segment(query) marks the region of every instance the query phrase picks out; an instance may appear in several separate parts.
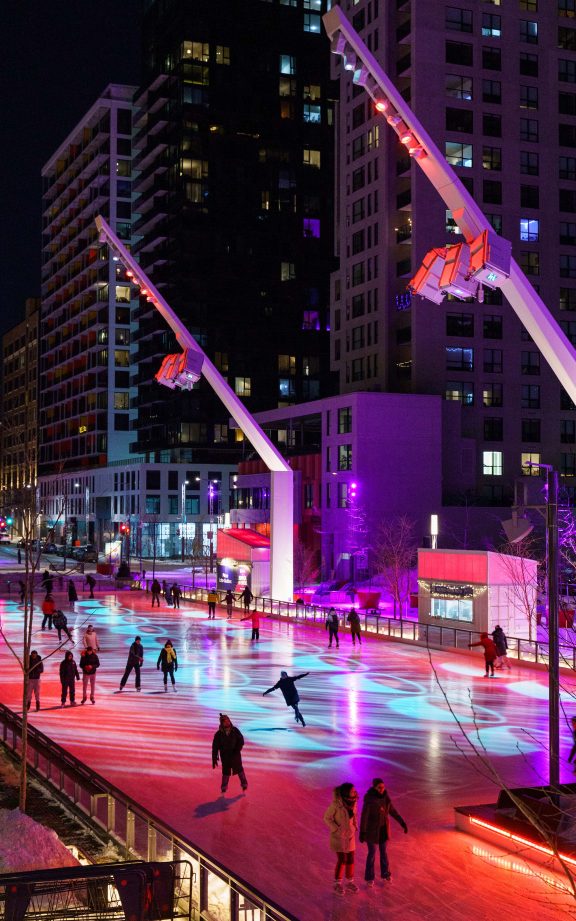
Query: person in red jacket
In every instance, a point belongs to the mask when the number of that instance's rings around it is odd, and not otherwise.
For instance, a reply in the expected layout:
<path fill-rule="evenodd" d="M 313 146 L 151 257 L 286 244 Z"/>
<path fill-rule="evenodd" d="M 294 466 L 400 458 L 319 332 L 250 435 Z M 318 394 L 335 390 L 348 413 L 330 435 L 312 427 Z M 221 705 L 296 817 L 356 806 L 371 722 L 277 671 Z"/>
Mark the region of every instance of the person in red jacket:
<path fill-rule="evenodd" d="M 251 641 L 259 641 L 260 617 L 260 613 L 255 609 L 244 617 L 241 618 L 242 621 L 250 620 L 252 628 Z"/>
<path fill-rule="evenodd" d="M 482 632 L 480 635 L 480 640 L 474 643 L 469 643 L 469 648 L 480 646 L 484 647 L 485 669 L 486 669 L 484 677 L 496 677 L 494 671 L 494 664 L 498 656 L 496 645 L 486 632 Z"/>

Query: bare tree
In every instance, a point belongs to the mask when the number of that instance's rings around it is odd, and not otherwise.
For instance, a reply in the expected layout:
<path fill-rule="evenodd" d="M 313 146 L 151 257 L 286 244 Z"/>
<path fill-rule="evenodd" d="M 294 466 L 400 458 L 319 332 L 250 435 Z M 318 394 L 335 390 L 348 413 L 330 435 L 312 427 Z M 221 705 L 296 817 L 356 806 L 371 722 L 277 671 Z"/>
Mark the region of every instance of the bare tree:
<path fill-rule="evenodd" d="M 409 595 L 411 574 L 416 562 L 417 546 L 414 534 L 415 530 L 415 523 L 405 515 L 380 524 L 374 549 L 374 562 L 375 570 L 384 586 L 392 596 L 395 616 L 398 607 L 402 618 L 402 604 L 407 601 Z"/>
<path fill-rule="evenodd" d="M 513 606 L 523 612 L 528 623 L 528 638 L 531 642 L 536 636 L 538 591 L 542 576 L 539 570 L 543 563 L 541 548 L 537 539 L 530 535 L 522 540 L 513 543 L 507 542 L 501 545 L 497 551 L 501 565 L 509 577 L 510 583 L 507 587 Z M 533 567 L 534 561 L 538 564 L 537 568 Z"/>
<path fill-rule="evenodd" d="M 306 545 L 301 538 L 297 538 L 294 543 L 294 554 L 293 558 L 294 576 L 294 584 L 297 591 L 302 591 L 305 587 L 311 583 L 317 583 L 319 576 L 319 569 L 317 553 Z"/>

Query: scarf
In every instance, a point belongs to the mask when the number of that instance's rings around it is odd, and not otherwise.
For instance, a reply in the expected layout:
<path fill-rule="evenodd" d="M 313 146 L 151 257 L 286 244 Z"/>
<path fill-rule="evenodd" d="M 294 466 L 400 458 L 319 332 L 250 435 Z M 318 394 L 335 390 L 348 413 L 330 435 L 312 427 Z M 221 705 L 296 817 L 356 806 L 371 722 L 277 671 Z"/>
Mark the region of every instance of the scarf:
<path fill-rule="evenodd" d="M 176 653 L 173 647 L 165 647 L 167 664 L 169 665 L 176 660 Z"/>

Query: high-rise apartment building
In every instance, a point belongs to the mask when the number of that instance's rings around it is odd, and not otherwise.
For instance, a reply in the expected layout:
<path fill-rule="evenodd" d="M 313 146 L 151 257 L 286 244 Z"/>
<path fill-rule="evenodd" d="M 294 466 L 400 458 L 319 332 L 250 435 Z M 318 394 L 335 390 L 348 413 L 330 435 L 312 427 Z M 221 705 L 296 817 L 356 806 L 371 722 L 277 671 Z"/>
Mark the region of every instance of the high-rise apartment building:
<path fill-rule="evenodd" d="M 131 289 L 118 265 L 109 255 L 107 247 L 99 243 L 94 217 L 102 213 L 123 240 L 131 240 L 131 163 L 132 99 L 135 87 L 109 85 L 43 168 L 43 206 L 42 297 L 40 327 L 39 448 L 38 467 L 40 476 L 102 466 L 127 456 L 135 434 L 130 433 Z"/>
<path fill-rule="evenodd" d="M 136 99 L 133 170 L 134 208 L 134 249 L 141 265 L 251 411 L 318 398 L 331 391 L 328 345 L 329 277 L 333 266 L 333 104 L 327 48 L 320 21 L 327 0 L 282 3 L 247 0 L 240 7 L 225 0 L 147 0 L 143 22 L 146 81 Z M 236 456 L 241 432 L 228 432 L 228 414 L 203 381 L 191 393 L 167 394 L 153 380 L 163 355 L 179 348 L 152 306 L 142 296 L 137 313 L 136 349 L 138 397 L 137 440 L 132 448 L 154 461 L 167 449 L 184 463 L 194 459 L 224 460 Z"/>
<path fill-rule="evenodd" d="M 355 86 L 337 57 L 334 72 L 340 79 L 337 194 L 337 249 L 341 264 L 332 285 L 332 367 L 338 372 L 341 391 L 372 390 L 435 394 L 462 405 L 462 434 L 476 442 L 473 501 L 496 504 L 510 502 L 515 479 L 539 473 L 528 462 L 553 463 L 558 469 L 570 494 L 576 473 L 576 409 L 499 291 L 485 291 L 484 303 L 446 299 L 440 306 L 409 294 L 406 287 L 425 253 L 433 247 L 462 241 L 455 219 L 361 87 Z M 576 342 L 576 24 L 574 4 L 565 0 L 516 0 L 458 3 L 433 0 L 344 0 L 341 7 L 500 235 L 512 241 L 512 253 L 572 342 Z M 445 484 L 445 503 L 463 500 Z"/>

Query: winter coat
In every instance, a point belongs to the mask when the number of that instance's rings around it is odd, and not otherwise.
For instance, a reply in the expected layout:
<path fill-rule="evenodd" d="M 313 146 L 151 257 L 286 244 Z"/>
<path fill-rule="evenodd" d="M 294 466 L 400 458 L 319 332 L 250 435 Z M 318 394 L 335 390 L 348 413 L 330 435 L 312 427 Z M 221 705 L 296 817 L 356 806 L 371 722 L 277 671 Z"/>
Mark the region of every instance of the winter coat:
<path fill-rule="evenodd" d="M 29 662 L 29 679 L 36 680 L 34 679 L 39 679 L 44 670 L 43 662 L 39 655 L 34 658 L 30 657 Z"/>
<path fill-rule="evenodd" d="M 53 626 L 57 629 L 63 629 L 67 627 L 67 618 L 65 614 L 60 610 L 55 610 L 53 617 Z"/>
<path fill-rule="evenodd" d="M 356 611 L 352 611 L 348 614 L 347 621 L 350 625 L 350 629 L 352 634 L 361 634 L 361 624 L 360 619 Z"/>
<path fill-rule="evenodd" d="M 471 647 L 478 646 L 483 646 L 484 650 L 485 662 L 493 662 L 498 656 L 497 648 L 493 640 L 486 635 L 477 642 L 469 644 Z"/>
<path fill-rule="evenodd" d="M 220 758 L 222 769 L 222 773 L 226 775 L 235 774 L 242 770 L 241 750 L 244 744 L 244 739 L 242 733 L 236 727 L 232 726 L 230 732 L 226 733 L 223 729 L 219 729 L 214 735 L 212 747 L 212 758 L 214 768 L 218 762 L 218 757 Z"/>
<path fill-rule="evenodd" d="M 354 804 L 352 817 L 339 793 L 335 787 L 332 802 L 326 811 L 323 818 L 330 831 L 330 847 L 333 852 L 346 853 L 355 851 L 356 843 L 355 839 L 357 828 L 357 803 Z"/>
<path fill-rule="evenodd" d="M 492 637 L 495 644 L 498 656 L 506 656 L 508 646 L 506 637 L 504 632 L 501 627 L 497 627 L 492 633 Z"/>
<path fill-rule="evenodd" d="M 172 594 L 174 598 L 174 599 L 178 600 L 182 597 L 182 592 L 179 586 L 175 584 L 172 587 Z"/>
<path fill-rule="evenodd" d="M 151 593 L 154 595 L 159 595 L 161 591 L 161 586 L 158 580 L 154 579 L 151 585 Z"/>
<path fill-rule="evenodd" d="M 250 620 L 251 622 L 252 629 L 259 629 L 260 625 L 260 612 L 254 611 L 245 617 L 241 618 L 242 621 Z"/>
<path fill-rule="evenodd" d="M 382 835 L 384 840 L 388 840 L 390 836 L 389 816 L 391 815 L 405 830 L 407 825 L 394 807 L 386 790 L 381 794 L 372 786 L 364 796 L 360 825 L 360 841 L 374 844 L 378 844 Z"/>
<path fill-rule="evenodd" d="M 80 667 L 84 674 L 91 674 L 95 673 L 100 664 L 99 658 L 95 652 L 89 653 L 87 651 L 83 651 L 80 657 Z"/>
<path fill-rule="evenodd" d="M 45 616 L 52 617 L 55 611 L 55 603 L 52 597 L 46 597 L 42 603 L 42 612 Z"/>
<path fill-rule="evenodd" d="M 175 672 L 178 668 L 177 656 L 176 655 L 176 650 L 172 646 L 172 650 L 174 657 L 171 663 L 168 662 L 167 648 L 163 647 L 158 658 L 157 663 L 157 667 L 161 667 L 162 671 L 165 672 L 169 671 L 170 667 L 173 666 Z"/>
<path fill-rule="evenodd" d="M 240 595 L 240 599 L 245 603 L 243 604 L 248 604 L 252 601 L 254 596 L 249 588 L 247 586 Z"/>
<path fill-rule="evenodd" d="M 295 686 L 295 682 L 308 675 L 310 673 L 304 673 L 299 675 L 291 677 L 290 676 L 282 677 L 274 686 L 263 694 L 267 694 L 277 689 L 280 689 L 284 697 L 287 706 L 292 706 L 298 703 L 300 699 L 298 692 Z"/>
<path fill-rule="evenodd" d="M 337 633 L 339 626 L 339 621 L 338 617 L 336 613 L 331 613 L 333 614 L 328 615 L 325 626 L 330 632 Z"/>
<path fill-rule="evenodd" d="M 233 605 L 234 603 L 234 596 L 231 590 L 227 591 L 225 597 L 225 601 L 227 605 Z"/>
<path fill-rule="evenodd" d="M 215 591 L 210 591 L 207 597 L 208 603 L 217 603 L 218 601 L 218 593 Z"/>
<path fill-rule="evenodd" d="M 94 651 L 99 652 L 99 645 L 96 630 L 89 631 L 87 630 L 83 638 L 83 645 L 85 649 L 90 645 Z"/>
<path fill-rule="evenodd" d="M 143 663 L 144 651 L 141 643 L 134 641 L 131 645 L 129 650 L 127 662 L 127 666 L 141 666 Z"/>
<path fill-rule="evenodd" d="M 68 598 L 70 603 L 74 603 L 78 600 L 78 596 L 76 588 L 73 582 L 71 580 L 68 585 Z"/>
<path fill-rule="evenodd" d="M 65 658 L 65 659 L 61 661 L 59 669 L 60 675 L 60 680 L 62 684 L 67 684 L 72 683 L 74 679 L 79 680 L 79 674 L 76 662 L 72 659 Z"/>

